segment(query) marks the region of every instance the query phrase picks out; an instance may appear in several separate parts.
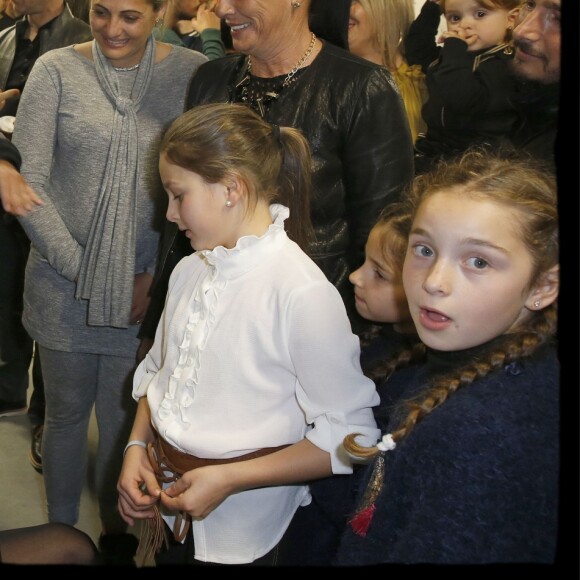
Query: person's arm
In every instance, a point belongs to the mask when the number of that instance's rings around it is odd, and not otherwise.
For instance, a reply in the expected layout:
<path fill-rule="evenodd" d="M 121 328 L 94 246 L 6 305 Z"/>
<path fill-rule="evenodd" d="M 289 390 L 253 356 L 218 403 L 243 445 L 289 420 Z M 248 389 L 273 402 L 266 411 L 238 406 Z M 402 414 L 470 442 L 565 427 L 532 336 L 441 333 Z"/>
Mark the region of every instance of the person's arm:
<path fill-rule="evenodd" d="M 146 451 L 146 445 L 154 440 L 154 434 L 147 394 L 150 383 L 154 380 L 160 368 L 162 357 L 161 347 L 162 341 L 162 332 L 160 330 L 157 342 L 152 340 L 152 347 L 144 354 L 133 375 L 133 398 L 138 401 L 138 407 L 128 443 L 134 442 L 125 449 L 123 465 L 117 484 L 119 495 L 118 505 L 121 516 L 130 525 L 134 525 L 134 519 L 141 519 L 153 516 L 152 506 L 159 500 L 160 488 Z"/>
<path fill-rule="evenodd" d="M 332 473 L 329 454 L 305 439 L 296 444 L 266 456 L 250 460 L 200 468 L 187 472 L 176 482 L 160 494 L 161 503 L 168 509 L 175 512 L 185 511 L 193 517 L 205 517 L 229 496 L 242 491 L 259 487 L 294 484 L 327 476 Z"/>
<path fill-rule="evenodd" d="M 210 60 L 223 57 L 226 53 L 226 49 L 221 36 L 221 20 L 210 7 L 205 4 L 201 4 L 198 9 L 196 17 L 190 20 L 178 21 L 177 26 L 180 34 L 184 35 L 190 33 L 199 35 L 202 42 L 202 52 Z"/>
<path fill-rule="evenodd" d="M 167 221 L 160 238 L 160 257 L 155 273 L 150 293 L 150 301 L 147 313 L 141 325 L 138 336 L 142 340 L 146 340 L 150 348 L 159 323 L 166 299 L 169 279 L 172 272 L 177 263 L 185 256 L 193 252 L 189 241 L 184 234 L 179 232 L 175 224 Z M 138 356 L 138 363 L 142 360 L 148 349 L 143 354 Z"/>
<path fill-rule="evenodd" d="M 73 282 L 78 275 L 83 254 L 83 248 L 72 235 L 51 198 L 51 192 L 48 187 L 57 141 L 58 110 L 61 97 L 62 84 L 54 80 L 41 57 L 35 64 L 29 76 L 20 101 L 12 142 L 19 148 L 23 161 L 21 171 L 22 175 L 45 203 L 42 207 L 37 206 L 27 215 L 18 218 L 26 233 L 33 244 L 59 274 Z M 42 115 L 37 114 L 42 110 Z"/>
<path fill-rule="evenodd" d="M 128 443 L 133 443 L 125 449 L 123 464 L 117 486 L 119 494 L 118 507 L 122 518 L 131 526 L 135 524 L 135 519 L 151 518 L 154 514 L 152 507 L 157 501 L 161 491 L 153 469 L 149 460 L 147 452 L 143 445 L 153 441 L 154 437 L 147 397 L 143 396 L 139 400 L 136 416 Z"/>
<path fill-rule="evenodd" d="M 404 40 L 404 52 L 406 61 L 410 65 L 419 64 L 424 72 L 426 72 L 430 64 L 438 58 L 440 52 L 440 48 L 436 43 L 436 37 L 441 21 L 441 10 L 439 4 L 436 0 L 426 0 L 417 17 L 411 25 L 407 35 Z"/>
<path fill-rule="evenodd" d="M 512 77 L 507 63 L 499 56 L 485 60 L 473 71 L 474 63 L 473 56 L 468 51 L 468 45 L 464 40 L 449 36 L 444 43 L 439 63 L 430 72 L 430 82 L 436 91 L 446 110 L 456 113 L 464 113 L 470 116 L 488 110 L 489 104 L 492 100 L 507 92 L 512 85 Z"/>
<path fill-rule="evenodd" d="M 0 132 L 0 200 L 3 211 L 16 216 L 24 215 L 33 209 L 36 205 L 42 205 L 43 203 L 36 193 L 19 173 L 22 161 L 20 153 L 17 148 L 4 134 Z M 20 94 L 16 88 L 5 91 L 0 91 L 0 112 L 6 100 Z"/>
<path fill-rule="evenodd" d="M 2 211 L 13 216 L 24 216 L 37 206 L 42 206 L 43 202 L 18 171 L 17 166 L 20 165 L 15 158 L 15 151 L 17 154 L 17 149 L 5 138 L 0 137 L 0 198 Z M 5 143 L 14 148 L 10 151 L 4 147 Z"/>
<path fill-rule="evenodd" d="M 0 133 L 0 161 L 5 161 L 10 165 L 18 172 L 21 166 L 21 156 L 18 150 L 14 144 L 2 133 Z"/>
<path fill-rule="evenodd" d="M 222 39 L 220 29 L 211 28 L 207 28 L 200 33 L 202 44 L 202 51 L 204 55 L 208 57 L 209 60 L 220 58 L 226 55 L 226 49 Z"/>

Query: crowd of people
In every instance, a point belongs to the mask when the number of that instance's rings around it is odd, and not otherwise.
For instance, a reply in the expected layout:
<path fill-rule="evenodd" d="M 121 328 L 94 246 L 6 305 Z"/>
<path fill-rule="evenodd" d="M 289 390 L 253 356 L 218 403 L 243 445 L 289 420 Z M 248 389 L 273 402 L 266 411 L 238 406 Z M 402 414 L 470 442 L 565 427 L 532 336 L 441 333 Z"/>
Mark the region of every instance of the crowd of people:
<path fill-rule="evenodd" d="M 330 566 L 394 564 L 554 564 L 559 554 L 560 378 L 557 307 L 560 289 L 559 183 L 556 162 L 560 102 L 561 0 L 427 0 L 417 9 L 410 0 L 91 0 L 73 5 L 62 0 L 12 0 L 12 23 L 0 32 L 0 113 L 14 122 L 0 137 L 0 197 L 4 276 L 0 320 L 0 417 L 28 411 L 32 427 L 31 460 L 45 482 L 48 523 L 0 532 L 0 562 L 8 564 Z M 87 432 L 94 408 L 99 434 L 95 479 L 102 530 L 97 544 L 77 528 L 81 493 L 87 471 Z M 26 402 L 29 365 L 35 370 L 31 403 Z"/>

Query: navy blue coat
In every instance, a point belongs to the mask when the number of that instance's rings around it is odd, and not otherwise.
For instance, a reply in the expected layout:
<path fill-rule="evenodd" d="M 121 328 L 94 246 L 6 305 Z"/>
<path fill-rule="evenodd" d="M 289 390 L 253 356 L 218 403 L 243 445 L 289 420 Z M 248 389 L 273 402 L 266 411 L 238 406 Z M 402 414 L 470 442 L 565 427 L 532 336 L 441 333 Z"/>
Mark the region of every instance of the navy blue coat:
<path fill-rule="evenodd" d="M 366 536 L 358 535 L 348 526 L 342 538 L 336 561 L 340 565 L 366 565 L 388 563 L 478 564 L 487 563 L 552 563 L 556 556 L 559 479 L 559 363 L 555 347 L 548 347 L 530 359 L 511 364 L 459 390 L 417 424 L 409 435 L 385 455 L 384 482 L 375 504 L 376 509 Z M 428 364 L 399 370 L 379 390 L 387 433 L 395 429 L 404 413 L 399 403 L 423 390 L 426 377 L 449 370 L 461 363 L 456 353 L 431 353 Z M 373 467 L 372 463 L 364 469 L 358 491 L 359 502 Z"/>

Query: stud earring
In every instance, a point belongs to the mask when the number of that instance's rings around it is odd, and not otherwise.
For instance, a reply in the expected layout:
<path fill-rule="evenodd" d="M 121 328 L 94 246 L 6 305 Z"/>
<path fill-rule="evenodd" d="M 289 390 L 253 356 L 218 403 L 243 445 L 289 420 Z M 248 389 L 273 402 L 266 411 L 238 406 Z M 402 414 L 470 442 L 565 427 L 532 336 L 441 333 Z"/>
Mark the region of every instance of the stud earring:
<path fill-rule="evenodd" d="M 227 206 L 225 207 L 230 207 L 232 206 L 232 202 L 229 200 L 227 200 L 225 204 Z"/>
<path fill-rule="evenodd" d="M 534 303 L 534 307 L 536 308 L 540 308 L 541 303 L 540 300 L 536 300 Z"/>
<path fill-rule="evenodd" d="M 292 3 L 292 7 L 295 8 L 299 8 L 301 6 L 301 2 L 295 1 L 293 2 Z"/>

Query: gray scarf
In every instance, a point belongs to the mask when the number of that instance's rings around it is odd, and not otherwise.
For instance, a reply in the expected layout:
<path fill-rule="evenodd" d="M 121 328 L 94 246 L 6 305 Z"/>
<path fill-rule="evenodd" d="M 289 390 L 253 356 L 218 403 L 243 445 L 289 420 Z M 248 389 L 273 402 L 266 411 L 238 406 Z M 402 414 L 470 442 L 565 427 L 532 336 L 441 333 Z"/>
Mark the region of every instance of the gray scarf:
<path fill-rule="evenodd" d="M 155 60 L 155 42 L 152 35 L 148 40 L 144 54 L 139 67 L 130 98 L 120 96 L 118 79 L 110 62 L 103 54 L 97 42 L 93 41 L 93 58 L 100 85 L 115 109 L 106 167 L 97 205 L 83 257 L 77 284 L 76 299 L 88 299 L 88 324 L 92 326 L 107 326 L 125 328 L 129 326 L 133 295 L 135 271 L 136 191 L 137 177 L 140 173 L 138 142 L 137 112 L 148 89 Z"/>

